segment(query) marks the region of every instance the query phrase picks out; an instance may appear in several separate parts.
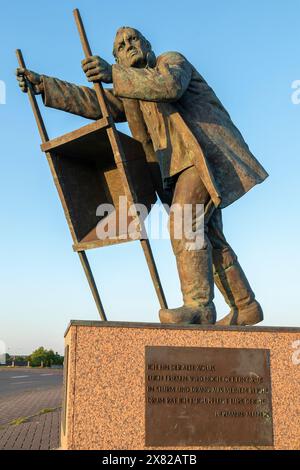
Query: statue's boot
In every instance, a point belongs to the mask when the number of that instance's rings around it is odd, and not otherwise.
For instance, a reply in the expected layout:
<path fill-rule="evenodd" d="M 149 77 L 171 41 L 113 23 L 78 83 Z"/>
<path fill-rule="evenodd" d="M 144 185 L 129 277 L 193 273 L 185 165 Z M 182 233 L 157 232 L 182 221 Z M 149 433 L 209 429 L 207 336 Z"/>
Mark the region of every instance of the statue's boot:
<path fill-rule="evenodd" d="M 214 250 L 214 265 L 215 271 L 214 276 L 215 282 L 224 297 L 225 301 L 230 307 L 230 313 L 216 323 L 219 325 L 253 325 L 263 321 L 263 314 L 261 306 L 257 301 L 248 281 L 238 261 L 236 256 L 232 250 L 227 248 L 224 250 Z"/>
<path fill-rule="evenodd" d="M 180 254 L 176 255 L 177 266 L 182 290 L 184 304 L 182 307 L 171 309 L 160 309 L 159 314 L 161 323 L 170 323 L 181 324 L 185 323 L 192 324 L 214 324 L 216 320 L 216 310 L 213 302 L 214 294 L 213 266 L 210 243 L 206 249 L 191 251 L 184 250 Z"/>

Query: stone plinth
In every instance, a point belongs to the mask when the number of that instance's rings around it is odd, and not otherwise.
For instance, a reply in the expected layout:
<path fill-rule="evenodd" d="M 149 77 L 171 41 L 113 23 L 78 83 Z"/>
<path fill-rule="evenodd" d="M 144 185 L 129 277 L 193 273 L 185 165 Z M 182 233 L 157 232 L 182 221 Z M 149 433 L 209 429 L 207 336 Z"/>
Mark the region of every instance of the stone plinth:
<path fill-rule="evenodd" d="M 271 388 L 269 398 L 272 414 L 272 439 L 267 446 L 257 443 L 222 445 L 214 443 L 210 446 L 194 443 L 187 445 L 160 446 L 164 449 L 206 449 L 210 448 L 235 449 L 300 449 L 300 328 L 246 327 L 229 327 L 175 326 L 154 324 L 82 321 L 71 321 L 65 336 L 66 356 L 65 409 L 62 415 L 61 445 L 63 449 L 152 449 L 146 446 L 146 427 L 151 411 L 146 403 L 146 375 L 145 370 L 146 352 L 155 353 L 157 347 L 181 348 L 190 354 L 190 348 L 216 348 L 216 353 L 220 354 L 220 347 L 227 350 L 237 348 L 244 358 L 252 357 L 248 350 L 261 350 L 256 357 L 256 367 L 258 357 L 266 358 Z M 234 364 L 233 374 L 245 374 L 245 358 L 244 365 Z M 214 412 L 218 419 L 225 419 L 219 406 Z M 249 377 L 259 377 L 258 372 L 252 371 L 249 364 Z M 210 370 L 212 366 L 208 364 L 206 374 L 221 373 Z M 261 384 L 262 399 L 267 387 Z M 166 408 L 160 404 L 163 414 Z M 219 427 L 214 419 L 213 426 Z M 196 407 L 195 414 L 201 409 Z M 265 419 L 270 419 L 267 412 Z M 250 418 L 243 418 L 245 423 Z M 152 436 L 147 438 L 150 443 Z"/>

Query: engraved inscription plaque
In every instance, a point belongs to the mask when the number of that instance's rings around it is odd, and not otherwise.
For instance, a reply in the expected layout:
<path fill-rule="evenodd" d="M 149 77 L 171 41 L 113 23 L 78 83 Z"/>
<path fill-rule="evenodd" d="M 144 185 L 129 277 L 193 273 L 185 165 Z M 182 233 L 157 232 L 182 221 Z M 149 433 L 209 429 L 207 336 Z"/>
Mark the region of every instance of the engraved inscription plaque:
<path fill-rule="evenodd" d="M 146 422 L 146 447 L 171 446 L 249 446 L 254 445 L 273 446 L 273 430 L 269 350 L 257 349 L 178 347 L 153 347 L 147 346 L 145 350 Z"/>

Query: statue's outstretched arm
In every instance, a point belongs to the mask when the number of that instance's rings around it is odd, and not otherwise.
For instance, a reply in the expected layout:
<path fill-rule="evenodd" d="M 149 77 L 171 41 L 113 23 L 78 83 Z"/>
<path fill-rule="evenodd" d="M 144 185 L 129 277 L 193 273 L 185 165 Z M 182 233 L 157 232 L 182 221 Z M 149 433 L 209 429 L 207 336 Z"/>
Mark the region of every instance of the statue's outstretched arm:
<path fill-rule="evenodd" d="M 90 88 L 82 86 L 78 86 L 56 78 L 43 75 L 37 73 L 26 69 L 18 68 L 16 71 L 17 80 L 22 91 L 26 93 L 28 88 L 28 82 L 30 83 L 35 94 L 41 94 L 45 105 L 54 108 L 82 116 L 91 119 L 97 119 L 101 118 L 101 112 L 98 103 L 95 91 Z M 116 122 L 125 122 L 126 118 L 123 106 L 122 101 L 115 96 L 113 90 L 105 89 L 107 99 L 111 114 Z"/>
<path fill-rule="evenodd" d="M 47 106 L 75 114 L 91 119 L 97 119 L 101 118 L 101 113 L 95 91 L 88 87 L 75 85 L 58 79 L 53 77 L 42 76 L 43 86 L 43 93 L 42 93 L 44 104 Z M 113 91 L 105 89 L 105 92 L 111 113 L 116 122 L 122 122 L 126 121 L 123 105 L 121 100 L 114 96 Z"/>

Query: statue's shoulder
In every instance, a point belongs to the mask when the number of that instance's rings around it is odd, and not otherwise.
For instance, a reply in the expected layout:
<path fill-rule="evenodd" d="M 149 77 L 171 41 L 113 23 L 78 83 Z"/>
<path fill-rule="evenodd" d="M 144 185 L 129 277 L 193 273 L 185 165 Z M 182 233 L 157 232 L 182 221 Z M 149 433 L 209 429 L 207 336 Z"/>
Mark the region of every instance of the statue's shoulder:
<path fill-rule="evenodd" d="M 188 62 L 184 55 L 176 51 L 169 51 L 163 53 L 157 57 L 157 65 L 165 63 L 169 63 L 180 64 L 186 62 Z"/>

